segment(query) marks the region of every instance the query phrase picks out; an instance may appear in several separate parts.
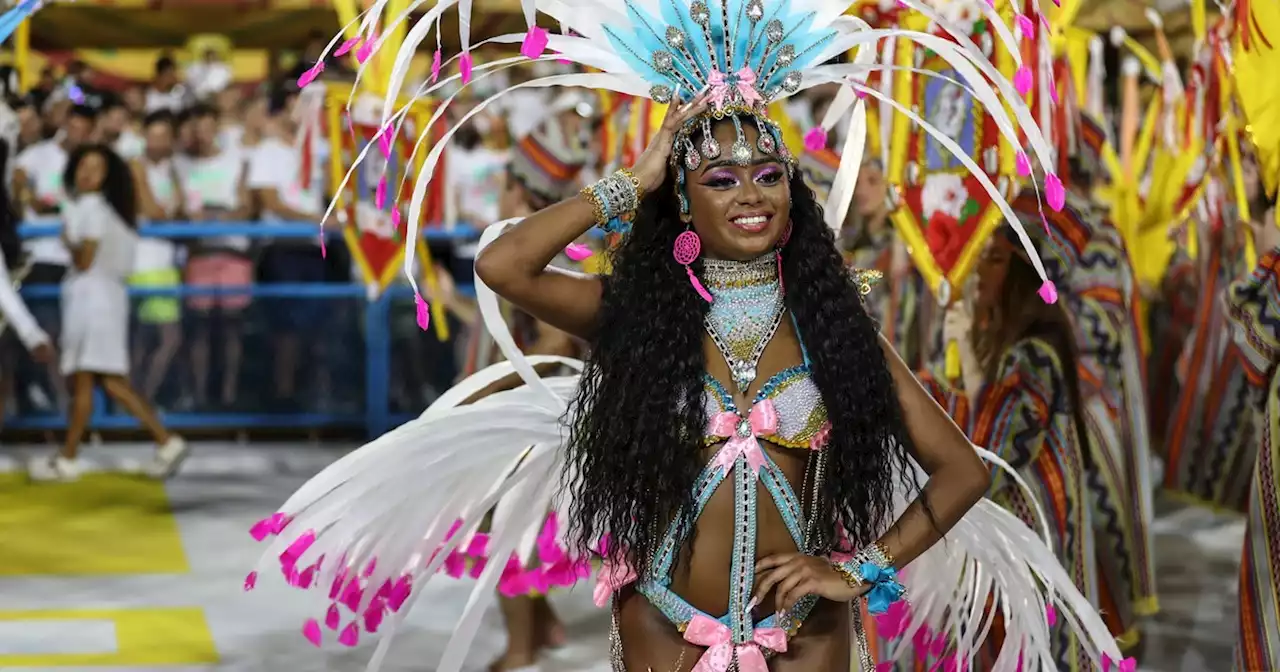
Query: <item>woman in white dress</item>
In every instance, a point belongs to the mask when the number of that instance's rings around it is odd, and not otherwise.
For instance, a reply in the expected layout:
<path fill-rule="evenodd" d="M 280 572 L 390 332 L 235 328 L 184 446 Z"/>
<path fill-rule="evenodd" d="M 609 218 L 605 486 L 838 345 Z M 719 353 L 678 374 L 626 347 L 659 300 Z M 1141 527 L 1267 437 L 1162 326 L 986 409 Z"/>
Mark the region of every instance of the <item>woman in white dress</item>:
<path fill-rule="evenodd" d="M 35 458 L 29 466 L 32 480 L 75 480 L 82 470 L 78 456 L 80 442 L 93 410 L 93 388 L 99 384 L 111 399 L 133 415 L 153 437 L 160 449 L 146 471 L 155 478 L 172 476 L 188 450 L 183 440 L 163 427 L 152 408 L 135 392 L 127 376 L 129 366 L 128 333 L 130 313 L 126 279 L 133 270 L 137 242 L 136 225 L 137 199 L 131 172 L 125 163 L 112 149 L 97 144 L 78 148 L 69 159 L 64 178 L 66 192 L 72 196 L 64 209 L 64 242 L 72 254 L 73 266 L 62 286 L 61 372 L 67 379 L 72 396 L 66 440 L 62 452 L 49 458 Z"/>

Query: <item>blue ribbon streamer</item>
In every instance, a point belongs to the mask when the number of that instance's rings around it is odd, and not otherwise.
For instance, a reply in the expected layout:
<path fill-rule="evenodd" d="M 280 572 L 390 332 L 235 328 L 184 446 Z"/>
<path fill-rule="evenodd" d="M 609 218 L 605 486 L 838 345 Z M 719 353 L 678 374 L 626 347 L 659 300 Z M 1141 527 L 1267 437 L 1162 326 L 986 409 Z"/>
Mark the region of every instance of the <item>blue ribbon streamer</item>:
<path fill-rule="evenodd" d="M 860 576 L 872 586 L 866 597 L 869 614 L 876 615 L 887 612 L 890 605 L 902 599 L 906 589 L 897 579 L 897 571 L 891 567 L 883 568 L 867 561 L 860 566 Z"/>

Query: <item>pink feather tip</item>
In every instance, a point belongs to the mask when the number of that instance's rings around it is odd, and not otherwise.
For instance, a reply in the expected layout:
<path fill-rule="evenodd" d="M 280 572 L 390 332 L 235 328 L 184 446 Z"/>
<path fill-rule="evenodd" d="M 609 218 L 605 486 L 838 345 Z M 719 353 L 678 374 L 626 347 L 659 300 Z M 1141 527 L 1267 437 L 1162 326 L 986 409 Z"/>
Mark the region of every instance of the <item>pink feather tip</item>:
<path fill-rule="evenodd" d="M 419 328 L 425 331 L 429 328 L 430 322 L 430 313 L 428 303 L 424 300 L 420 294 L 415 294 L 415 300 L 416 318 Z"/>
<path fill-rule="evenodd" d="M 401 212 L 399 208 L 392 208 L 391 218 L 393 231 L 399 231 L 401 223 Z"/>
<path fill-rule="evenodd" d="M 545 51 L 549 42 L 548 32 L 544 29 L 536 25 L 530 27 L 521 45 L 520 52 L 522 56 L 531 60 L 539 58 Z"/>
<path fill-rule="evenodd" d="M 375 206 L 378 210 L 382 210 L 385 208 L 387 196 L 387 181 L 385 176 L 383 176 L 378 183 L 375 194 Z"/>
<path fill-rule="evenodd" d="M 568 257 L 575 262 L 582 261 L 592 256 L 595 253 L 586 245 L 578 243 L 572 243 L 565 248 L 565 252 Z"/>
<path fill-rule="evenodd" d="M 390 123 L 382 129 L 379 136 L 379 147 L 384 157 L 390 159 L 396 129 Z"/>
<path fill-rule="evenodd" d="M 459 65 L 462 84 L 466 85 L 471 81 L 472 77 L 473 61 L 471 53 L 463 53 L 459 59 Z"/>
<path fill-rule="evenodd" d="M 438 81 L 440 72 L 442 65 L 442 54 L 440 50 L 436 50 L 433 55 L 431 69 L 431 82 L 434 82 Z"/>
<path fill-rule="evenodd" d="M 1048 84 L 1051 101 L 1056 105 L 1060 102 L 1058 90 L 1055 79 L 1051 77 L 1048 80 Z"/>
<path fill-rule="evenodd" d="M 257 571 L 253 572 L 250 572 L 246 577 L 244 581 L 244 591 L 250 591 L 255 588 L 258 576 Z"/>
<path fill-rule="evenodd" d="M 1019 94 L 1025 96 L 1031 91 L 1032 85 L 1032 74 L 1029 66 L 1023 65 L 1016 71 L 1014 79 L 1014 85 Z"/>
<path fill-rule="evenodd" d="M 1018 28 L 1022 33 L 1022 37 L 1028 39 L 1032 37 L 1035 27 L 1034 23 L 1029 17 L 1024 14 L 1018 14 L 1015 18 L 1016 24 Z"/>
<path fill-rule="evenodd" d="M 1065 189 L 1060 179 L 1054 173 L 1049 173 L 1046 178 L 1045 185 L 1046 199 L 1050 206 L 1055 212 L 1060 211 L 1065 207 Z"/>
<path fill-rule="evenodd" d="M 340 57 L 345 55 L 358 45 L 360 44 L 363 38 L 360 36 L 348 39 L 342 43 L 334 53 L 334 56 Z"/>
<path fill-rule="evenodd" d="M 371 36 L 370 38 L 362 43 L 357 50 L 356 55 L 357 61 L 361 64 L 365 63 L 371 56 L 375 45 L 376 38 Z"/>
<path fill-rule="evenodd" d="M 322 230 L 319 235 L 319 242 L 321 254 L 322 258 L 327 258 L 327 252 L 326 239 Z"/>
<path fill-rule="evenodd" d="M 814 128 L 807 132 L 804 138 L 804 145 L 806 149 L 811 152 L 815 152 L 820 151 L 826 147 L 828 139 L 828 134 L 826 130 L 820 126 Z"/>
<path fill-rule="evenodd" d="M 352 621 L 341 633 L 338 640 L 341 645 L 348 647 L 354 647 L 358 642 L 358 626 Z"/>
<path fill-rule="evenodd" d="M 1046 605 L 1046 620 L 1048 625 L 1053 626 L 1057 623 L 1057 616 L 1055 607 L 1051 604 Z"/>
<path fill-rule="evenodd" d="M 322 635 L 319 622 L 315 619 L 309 619 L 304 625 L 302 632 L 304 636 L 312 645 L 317 647 L 321 646 L 322 639 Z"/>
<path fill-rule="evenodd" d="M 324 62 L 320 61 L 302 74 L 297 80 L 297 84 L 300 89 L 304 88 L 314 81 L 324 70 Z"/>
<path fill-rule="evenodd" d="M 1019 176 L 1024 177 L 1031 176 L 1032 168 L 1028 155 L 1022 151 L 1018 151 L 1016 155 L 1016 168 Z"/>
<path fill-rule="evenodd" d="M 1050 281 L 1046 280 L 1042 285 L 1038 291 L 1039 295 L 1046 304 L 1053 304 L 1057 302 L 1058 294 L 1055 285 Z"/>

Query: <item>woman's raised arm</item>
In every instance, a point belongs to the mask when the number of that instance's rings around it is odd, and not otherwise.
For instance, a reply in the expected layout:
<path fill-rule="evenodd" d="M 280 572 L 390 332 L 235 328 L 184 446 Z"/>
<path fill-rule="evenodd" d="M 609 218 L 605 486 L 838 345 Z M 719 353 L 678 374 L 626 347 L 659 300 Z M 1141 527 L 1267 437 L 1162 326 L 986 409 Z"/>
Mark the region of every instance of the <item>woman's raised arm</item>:
<path fill-rule="evenodd" d="M 589 199 L 580 194 L 526 217 L 484 249 L 476 260 L 476 275 L 489 287 L 536 318 L 581 339 L 590 340 L 594 334 L 602 293 L 602 284 L 599 278 L 580 275 L 548 267 L 557 254 L 597 224 L 595 208 Z M 684 122 L 702 111 L 706 107 L 705 95 L 684 106 L 671 105 L 659 131 L 634 167 L 633 172 L 642 192 L 648 193 L 663 183 L 675 134 Z"/>

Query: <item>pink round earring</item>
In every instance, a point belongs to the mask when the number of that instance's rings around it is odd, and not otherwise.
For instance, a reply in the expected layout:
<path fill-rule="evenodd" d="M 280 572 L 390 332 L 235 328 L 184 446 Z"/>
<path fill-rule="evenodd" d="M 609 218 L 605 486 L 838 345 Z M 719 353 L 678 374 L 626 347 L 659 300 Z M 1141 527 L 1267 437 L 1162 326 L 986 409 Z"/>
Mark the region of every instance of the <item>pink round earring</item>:
<path fill-rule="evenodd" d="M 693 230 L 686 230 L 677 236 L 673 248 L 673 255 L 676 261 L 685 268 L 689 279 L 693 287 L 703 299 L 709 303 L 713 303 L 713 298 L 695 275 L 690 266 L 699 256 L 701 249 L 701 242 L 699 236 Z"/>
<path fill-rule="evenodd" d="M 775 246 L 780 249 L 786 246 L 792 234 L 793 228 L 793 221 L 789 220 L 782 234 L 776 243 Z"/>

